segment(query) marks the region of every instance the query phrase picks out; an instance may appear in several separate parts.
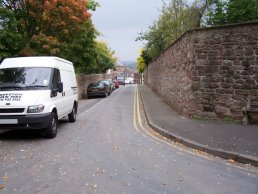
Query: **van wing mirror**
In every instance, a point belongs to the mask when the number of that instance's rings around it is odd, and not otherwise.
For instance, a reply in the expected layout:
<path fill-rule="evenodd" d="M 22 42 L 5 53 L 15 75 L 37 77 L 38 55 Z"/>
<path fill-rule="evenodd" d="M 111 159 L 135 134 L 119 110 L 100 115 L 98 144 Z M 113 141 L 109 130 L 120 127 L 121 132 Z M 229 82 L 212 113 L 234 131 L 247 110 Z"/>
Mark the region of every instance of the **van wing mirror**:
<path fill-rule="evenodd" d="M 58 82 L 57 85 L 57 90 L 59 93 L 63 92 L 63 82 Z"/>

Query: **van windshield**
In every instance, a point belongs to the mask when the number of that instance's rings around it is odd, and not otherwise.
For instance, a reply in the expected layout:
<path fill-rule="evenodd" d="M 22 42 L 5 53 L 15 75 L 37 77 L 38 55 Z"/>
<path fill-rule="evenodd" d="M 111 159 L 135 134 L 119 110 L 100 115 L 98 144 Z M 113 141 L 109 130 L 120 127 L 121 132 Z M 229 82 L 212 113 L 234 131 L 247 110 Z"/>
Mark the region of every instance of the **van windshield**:
<path fill-rule="evenodd" d="M 50 81 L 52 70 L 51 68 L 37 67 L 25 67 L 23 68 L 10 68 L 0 69 L 0 89 L 1 91 L 6 90 L 15 90 L 15 89 L 19 90 L 23 89 L 24 90 L 33 90 L 45 88 L 48 89 L 50 84 Z"/>

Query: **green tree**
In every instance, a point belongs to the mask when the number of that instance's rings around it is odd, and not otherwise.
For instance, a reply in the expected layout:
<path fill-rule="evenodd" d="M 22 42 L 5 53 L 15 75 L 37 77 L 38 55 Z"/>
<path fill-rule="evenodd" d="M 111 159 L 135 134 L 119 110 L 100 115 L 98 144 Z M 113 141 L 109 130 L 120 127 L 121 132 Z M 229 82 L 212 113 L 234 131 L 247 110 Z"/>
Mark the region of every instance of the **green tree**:
<path fill-rule="evenodd" d="M 104 73 L 109 69 L 114 69 L 117 61 L 117 59 L 114 55 L 114 51 L 111 50 L 108 46 L 106 42 L 101 41 L 97 41 L 97 58 L 98 72 L 100 73 Z"/>
<path fill-rule="evenodd" d="M 201 24 L 201 19 L 206 9 L 210 4 L 210 0 L 196 0 L 191 6 L 187 5 L 186 0 L 173 0 L 168 4 L 164 4 L 164 5 L 161 11 L 161 15 L 159 16 L 158 20 L 155 21 L 153 25 L 149 27 L 148 31 L 144 33 L 140 33 L 140 35 L 136 40 L 141 40 L 146 42 L 144 47 L 145 47 L 143 55 L 142 55 L 145 60 L 147 64 L 156 57 L 173 42 L 185 32 L 190 29 L 199 27 Z"/>
<path fill-rule="evenodd" d="M 258 0 L 244 0 L 246 1 L 240 0 L 214 0 L 207 14 L 207 18 L 206 23 L 209 26 L 220 25 L 236 23 L 258 20 Z"/>
<path fill-rule="evenodd" d="M 249 21 L 253 21 L 258 19 L 258 0 L 244 0 L 246 1 L 240 0 L 230 0 L 228 3 L 227 17 L 228 23 L 237 23 Z"/>
<path fill-rule="evenodd" d="M 195 0 L 191 6 L 189 8 L 188 13 L 190 17 L 188 17 L 193 19 L 188 20 L 192 22 L 192 26 L 195 27 L 201 27 L 204 22 L 203 21 L 208 8 L 209 10 L 213 3 L 213 1 L 218 1 L 216 0 Z"/>
<path fill-rule="evenodd" d="M 0 60 L 4 58 L 17 55 L 17 54 L 25 45 L 25 41 L 23 36 L 19 31 L 19 27 L 18 21 L 17 21 L 13 12 L 1 6 L 0 9 Z"/>
<path fill-rule="evenodd" d="M 80 33 L 78 37 L 71 42 L 69 43 L 64 44 L 64 46 L 61 53 L 61 57 L 65 58 L 73 62 L 77 73 L 82 74 L 98 73 L 99 69 L 97 63 L 97 49 L 96 42 L 95 40 L 98 34 L 91 20 L 86 20 L 83 25 Z"/>
<path fill-rule="evenodd" d="M 95 11 L 96 11 L 97 7 L 100 7 L 100 4 L 94 0 L 88 0 L 87 8 L 90 10 Z"/>

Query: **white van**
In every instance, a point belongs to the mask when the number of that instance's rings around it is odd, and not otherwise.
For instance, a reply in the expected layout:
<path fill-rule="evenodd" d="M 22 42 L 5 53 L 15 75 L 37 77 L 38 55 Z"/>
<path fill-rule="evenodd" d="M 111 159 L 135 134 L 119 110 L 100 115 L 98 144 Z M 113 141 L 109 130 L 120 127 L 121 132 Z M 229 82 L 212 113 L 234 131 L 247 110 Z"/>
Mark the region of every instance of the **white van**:
<path fill-rule="evenodd" d="M 76 118 L 78 103 L 78 99 L 76 78 L 73 65 L 71 62 L 57 57 L 18 57 L 16 58 L 8 58 L 3 61 L 0 66 L 0 129 L 43 129 L 44 136 L 48 138 L 54 138 L 57 133 L 57 128 L 58 120 L 68 115 L 69 122 L 75 122 Z"/>

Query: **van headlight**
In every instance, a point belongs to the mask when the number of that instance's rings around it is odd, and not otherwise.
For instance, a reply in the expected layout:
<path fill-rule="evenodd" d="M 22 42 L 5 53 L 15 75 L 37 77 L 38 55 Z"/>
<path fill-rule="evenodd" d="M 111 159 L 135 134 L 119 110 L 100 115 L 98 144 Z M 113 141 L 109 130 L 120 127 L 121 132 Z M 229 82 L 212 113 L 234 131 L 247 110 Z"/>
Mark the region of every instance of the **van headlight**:
<path fill-rule="evenodd" d="M 27 110 L 27 113 L 38 113 L 43 112 L 44 108 L 44 105 L 32 105 L 34 106 L 29 106 Z"/>

